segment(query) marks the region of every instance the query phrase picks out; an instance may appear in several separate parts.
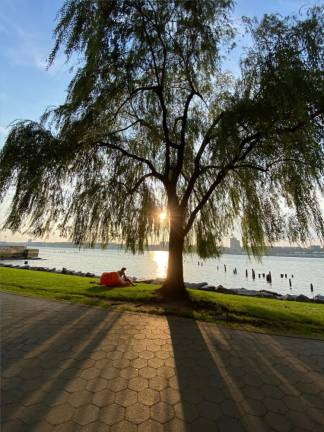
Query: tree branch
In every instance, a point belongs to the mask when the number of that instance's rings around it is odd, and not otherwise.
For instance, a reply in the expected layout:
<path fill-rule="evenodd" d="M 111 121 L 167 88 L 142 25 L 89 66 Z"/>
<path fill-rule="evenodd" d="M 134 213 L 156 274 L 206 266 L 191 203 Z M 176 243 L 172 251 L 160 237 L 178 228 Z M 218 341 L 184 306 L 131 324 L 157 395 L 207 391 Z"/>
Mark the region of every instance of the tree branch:
<path fill-rule="evenodd" d="M 184 231 L 185 235 L 189 232 L 195 219 L 197 215 L 206 203 L 214 191 L 217 186 L 223 179 L 226 175 L 229 170 L 229 168 L 220 171 L 217 176 L 215 181 L 212 184 L 206 193 L 195 208 L 191 213 L 185 228 Z"/>
<path fill-rule="evenodd" d="M 210 126 L 207 131 L 200 147 L 195 158 L 194 162 L 195 166 L 194 171 L 189 181 L 187 188 L 181 201 L 181 206 L 184 207 L 187 203 L 196 181 L 200 174 L 200 161 L 203 153 L 205 149 L 209 143 L 212 138 L 211 133 L 212 131 L 222 118 L 224 113 L 223 112 L 217 116 L 214 120 Z"/>
<path fill-rule="evenodd" d="M 178 154 L 176 168 L 174 174 L 174 179 L 175 181 L 178 177 L 182 169 L 184 157 L 185 147 L 185 139 L 187 122 L 188 118 L 188 114 L 189 108 L 191 101 L 196 93 L 194 89 L 192 89 L 186 100 L 182 117 L 181 118 L 182 123 L 180 135 L 180 143 L 178 147 Z"/>
<path fill-rule="evenodd" d="M 132 195 L 145 180 L 145 179 L 155 176 L 151 173 L 148 173 L 139 178 L 137 182 L 135 184 L 131 189 L 127 186 L 127 184 L 119 182 L 118 183 L 122 185 L 126 190 L 128 195 Z"/>
<path fill-rule="evenodd" d="M 227 174 L 228 172 L 237 168 L 248 168 L 257 169 L 263 172 L 267 172 L 271 166 L 272 166 L 276 163 L 282 162 L 290 160 L 302 163 L 302 161 L 293 159 L 280 159 L 272 163 L 265 168 L 257 165 L 246 163 L 248 164 L 235 165 L 238 161 L 243 161 L 246 157 L 255 147 L 262 137 L 261 132 L 257 132 L 244 138 L 241 143 L 239 148 L 240 148 L 238 155 L 233 158 L 226 166 L 220 170 L 215 180 L 194 210 L 192 212 L 187 223 L 185 230 L 185 234 L 187 234 L 191 228 L 196 216 L 206 203 L 216 188 Z M 301 121 L 293 127 L 276 130 L 280 133 L 288 133 L 295 132 L 306 124 L 308 121 Z M 322 111 L 318 111 L 309 116 L 312 120 L 323 113 Z M 248 146 L 242 154 L 240 154 L 246 144 L 250 144 Z M 194 186 L 196 179 L 192 182 L 193 175 L 189 182 Z M 196 178 L 201 174 L 199 172 Z M 207 137 L 208 131 L 206 135 Z M 188 191 L 189 185 L 187 189 Z M 190 194 L 188 196 L 189 199 Z"/>
<path fill-rule="evenodd" d="M 139 87 L 130 92 L 130 95 L 123 101 L 114 114 L 113 120 L 115 120 L 117 117 L 122 108 L 130 101 L 132 100 L 133 96 L 142 91 L 154 91 L 156 94 L 158 86 L 154 85 L 150 85 L 152 86 L 145 86 Z"/>
<path fill-rule="evenodd" d="M 139 119 L 137 120 L 123 128 L 110 132 L 107 135 L 109 136 L 114 135 L 118 133 L 123 132 L 129 129 L 139 123 L 140 123 L 140 120 Z"/>
<path fill-rule="evenodd" d="M 143 157 L 133 154 L 119 146 L 112 143 L 100 142 L 96 144 L 100 147 L 109 148 L 118 151 L 124 155 L 125 156 L 131 159 L 136 160 L 146 165 L 150 168 L 151 172 L 150 174 L 164 182 L 164 176 L 157 171 L 151 161 Z"/>

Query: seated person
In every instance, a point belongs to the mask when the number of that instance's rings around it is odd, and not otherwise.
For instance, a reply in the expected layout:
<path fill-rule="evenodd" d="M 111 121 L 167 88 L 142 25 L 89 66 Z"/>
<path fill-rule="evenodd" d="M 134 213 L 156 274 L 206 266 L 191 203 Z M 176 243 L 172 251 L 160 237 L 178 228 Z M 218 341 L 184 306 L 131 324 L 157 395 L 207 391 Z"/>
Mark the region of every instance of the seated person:
<path fill-rule="evenodd" d="M 125 272 L 127 268 L 123 267 L 122 269 L 116 272 L 105 272 L 101 275 L 100 280 L 100 284 L 102 285 L 114 287 L 121 286 L 128 286 L 130 285 L 135 286 L 129 278 L 128 279 Z"/>
<path fill-rule="evenodd" d="M 127 283 L 129 286 L 129 284 L 133 286 L 135 286 L 135 284 L 127 277 L 125 271 L 126 273 L 126 269 L 124 266 L 122 269 L 117 272 L 122 280 L 123 281 Z"/>

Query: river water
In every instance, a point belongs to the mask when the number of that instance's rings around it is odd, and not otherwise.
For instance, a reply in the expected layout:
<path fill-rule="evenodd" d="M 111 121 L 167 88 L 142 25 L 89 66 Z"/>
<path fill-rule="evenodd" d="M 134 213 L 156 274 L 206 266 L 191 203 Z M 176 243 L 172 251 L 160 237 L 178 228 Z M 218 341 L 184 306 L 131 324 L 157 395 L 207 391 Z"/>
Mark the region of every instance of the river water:
<path fill-rule="evenodd" d="M 242 255 L 224 255 L 219 259 L 206 259 L 202 265 L 198 265 L 199 258 L 195 254 L 184 256 L 184 273 L 186 282 L 205 282 L 215 285 L 222 285 L 227 288 L 243 288 L 259 290 L 265 289 L 284 294 L 303 294 L 311 297 L 310 285 L 312 282 L 314 289 L 314 295 L 319 294 L 324 295 L 324 258 L 278 257 L 264 257 L 261 263 Z M 40 266 L 60 269 L 64 267 L 71 270 L 100 274 L 105 271 L 114 271 L 119 269 L 123 266 L 127 267 L 127 274 L 139 278 L 163 278 L 166 274 L 168 251 L 149 251 L 141 255 L 134 255 L 118 250 L 84 249 L 43 247 L 39 249 L 39 257 L 44 260 L 29 261 L 29 266 Z M 270 270 L 272 275 L 272 283 L 270 284 L 262 277 L 262 273 L 267 274 Z M 256 279 L 252 280 L 251 269 L 255 269 Z M 281 278 L 281 274 L 287 274 L 287 278 Z M 289 278 L 290 278 L 293 286 L 289 288 Z M 237 274 L 232 273 L 235 267 L 237 270 Z M 244 274 L 247 268 L 249 277 Z M 17 261 L 5 261 L 13 263 L 17 264 Z M 226 264 L 226 272 L 223 268 Z M 261 278 L 257 277 L 260 272 Z"/>

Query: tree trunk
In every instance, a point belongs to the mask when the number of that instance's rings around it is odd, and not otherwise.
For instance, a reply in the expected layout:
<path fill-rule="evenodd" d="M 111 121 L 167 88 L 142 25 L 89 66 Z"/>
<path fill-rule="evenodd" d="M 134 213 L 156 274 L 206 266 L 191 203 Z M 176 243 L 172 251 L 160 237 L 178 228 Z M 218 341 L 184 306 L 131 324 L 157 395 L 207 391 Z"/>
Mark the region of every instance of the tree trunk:
<path fill-rule="evenodd" d="M 168 267 L 166 280 L 159 291 L 165 299 L 182 300 L 188 299 L 188 293 L 184 285 L 183 272 L 183 258 L 184 238 L 183 225 L 184 219 L 183 214 L 177 205 L 176 209 L 174 206 L 170 211 L 170 224 L 169 247 Z"/>

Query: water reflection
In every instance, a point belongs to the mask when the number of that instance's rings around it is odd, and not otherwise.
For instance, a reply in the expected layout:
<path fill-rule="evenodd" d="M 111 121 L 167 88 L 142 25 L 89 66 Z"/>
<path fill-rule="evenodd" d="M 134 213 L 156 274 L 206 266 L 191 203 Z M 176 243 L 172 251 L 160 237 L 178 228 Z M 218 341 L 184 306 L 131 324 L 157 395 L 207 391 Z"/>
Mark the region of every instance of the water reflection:
<path fill-rule="evenodd" d="M 156 277 L 161 278 L 167 277 L 166 276 L 167 270 L 168 256 L 168 252 L 166 251 L 152 251 L 150 253 L 154 262 L 156 265 Z"/>
<path fill-rule="evenodd" d="M 192 282 L 207 282 L 216 286 L 220 284 L 228 288 L 245 288 L 259 290 L 263 289 L 270 290 L 284 294 L 305 295 L 310 296 L 310 282 L 314 287 L 314 295 L 320 294 L 324 295 L 324 258 L 278 257 L 264 257 L 262 263 L 253 261 L 242 255 L 224 255 L 219 259 L 206 259 L 203 266 L 198 266 L 197 262 L 201 261 L 198 255 L 184 255 L 184 273 L 185 281 Z M 40 247 L 39 255 L 43 260 L 28 261 L 30 266 L 37 266 L 61 269 L 65 267 L 72 270 L 92 273 L 99 275 L 105 271 L 115 271 L 124 266 L 127 267 L 127 274 L 142 279 L 151 279 L 157 277 L 165 277 L 167 271 L 168 251 L 152 251 L 146 252 L 142 255 L 134 255 L 118 250 L 85 249 L 80 251 L 72 248 L 64 248 Z M 270 270 L 272 274 L 272 285 L 266 282 L 265 278 L 258 276 L 263 273 L 267 274 Z M 294 274 L 290 290 L 288 278 L 281 278 L 281 274 Z M 257 277 L 253 281 L 251 274 L 251 268 L 255 270 Z M 6 261 L 6 263 L 17 265 L 17 261 Z M 233 268 L 237 268 L 237 274 L 233 273 Z M 248 269 L 248 277 L 246 277 L 245 269 Z M 224 271 L 224 265 L 227 265 L 227 272 Z"/>

